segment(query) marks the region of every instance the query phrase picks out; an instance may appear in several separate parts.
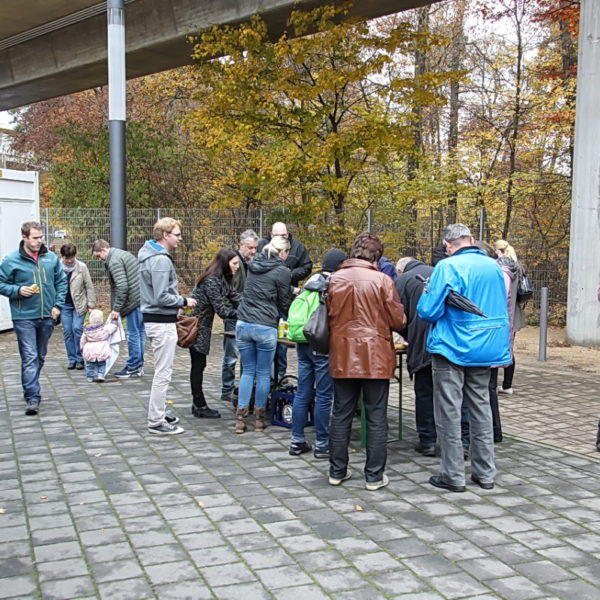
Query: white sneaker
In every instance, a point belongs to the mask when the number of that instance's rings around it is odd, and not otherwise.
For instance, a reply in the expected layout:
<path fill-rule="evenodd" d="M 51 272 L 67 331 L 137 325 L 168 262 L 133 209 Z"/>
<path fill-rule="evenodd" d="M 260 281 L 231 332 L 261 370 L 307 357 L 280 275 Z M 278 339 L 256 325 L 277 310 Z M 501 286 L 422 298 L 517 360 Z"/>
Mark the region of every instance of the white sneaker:
<path fill-rule="evenodd" d="M 505 389 L 501 387 L 503 386 L 498 386 L 497 389 L 497 393 L 501 394 L 505 394 L 512 395 L 513 393 L 513 388 L 509 388 Z"/>
<path fill-rule="evenodd" d="M 367 490 L 371 491 L 375 491 L 385 487 L 389 485 L 389 480 L 388 476 L 384 474 L 382 478 L 382 480 L 375 482 L 366 482 L 365 487 Z"/>
<path fill-rule="evenodd" d="M 183 428 L 177 425 L 172 425 L 165 421 L 158 426 L 152 427 L 148 427 L 148 431 L 150 434 L 165 435 L 175 435 L 180 434 L 184 432 Z"/>
<path fill-rule="evenodd" d="M 343 482 L 350 479 L 352 475 L 350 471 L 346 471 L 348 472 L 341 478 L 334 478 L 330 476 L 328 481 L 330 485 L 334 486 L 338 486 Z"/>

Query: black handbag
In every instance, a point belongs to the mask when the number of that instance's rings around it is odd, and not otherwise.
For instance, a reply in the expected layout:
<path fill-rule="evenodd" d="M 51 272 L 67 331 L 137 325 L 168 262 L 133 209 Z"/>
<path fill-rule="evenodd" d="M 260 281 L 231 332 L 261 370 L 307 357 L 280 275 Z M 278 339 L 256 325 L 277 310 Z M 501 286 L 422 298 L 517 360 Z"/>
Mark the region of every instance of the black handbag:
<path fill-rule="evenodd" d="M 303 330 L 304 336 L 314 352 L 325 355 L 329 353 L 329 335 L 328 314 L 326 300 L 326 292 L 321 295 L 319 306 L 313 312 L 309 318 Z"/>
<path fill-rule="evenodd" d="M 523 303 L 529 300 L 532 296 L 535 290 L 533 285 L 528 278 L 524 271 L 522 265 L 519 269 L 519 278 L 517 292 L 517 302 Z"/>

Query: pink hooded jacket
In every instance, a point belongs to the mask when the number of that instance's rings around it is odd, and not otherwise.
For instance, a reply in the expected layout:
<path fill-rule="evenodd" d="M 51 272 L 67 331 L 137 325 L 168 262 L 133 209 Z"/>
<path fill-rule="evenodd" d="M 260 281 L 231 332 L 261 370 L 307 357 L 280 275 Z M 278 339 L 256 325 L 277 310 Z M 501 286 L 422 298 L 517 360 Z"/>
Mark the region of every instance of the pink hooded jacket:
<path fill-rule="evenodd" d="M 110 323 L 102 323 L 88 326 L 84 328 L 81 338 L 80 346 L 84 360 L 87 362 L 97 362 L 107 360 L 111 354 L 110 346 L 107 340 L 117 330 L 117 322 L 113 321 Z"/>

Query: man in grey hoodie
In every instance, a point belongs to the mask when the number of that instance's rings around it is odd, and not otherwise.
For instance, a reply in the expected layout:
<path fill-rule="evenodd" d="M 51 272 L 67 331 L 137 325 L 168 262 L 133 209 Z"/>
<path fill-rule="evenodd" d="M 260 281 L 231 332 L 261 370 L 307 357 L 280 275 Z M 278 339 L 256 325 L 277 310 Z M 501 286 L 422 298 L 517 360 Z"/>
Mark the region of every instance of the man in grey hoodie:
<path fill-rule="evenodd" d="M 141 310 L 147 336 L 151 343 L 155 366 L 155 371 L 150 394 L 148 414 L 148 433 L 162 435 L 172 435 L 182 433 L 184 429 L 176 425 L 180 418 L 166 413 L 167 392 L 171 379 L 177 342 L 176 322 L 179 309 L 186 306 L 195 307 L 196 299 L 179 296 L 177 279 L 170 252 L 179 245 L 182 235 L 180 222 L 168 217 L 157 221 L 154 226 L 153 239 L 146 242 L 139 252 Z"/>

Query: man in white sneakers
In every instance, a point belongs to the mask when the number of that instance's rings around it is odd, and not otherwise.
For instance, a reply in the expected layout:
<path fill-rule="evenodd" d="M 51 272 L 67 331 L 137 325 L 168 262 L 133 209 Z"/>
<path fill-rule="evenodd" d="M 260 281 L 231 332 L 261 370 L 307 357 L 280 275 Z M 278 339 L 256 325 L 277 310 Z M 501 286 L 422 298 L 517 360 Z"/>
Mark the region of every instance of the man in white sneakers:
<path fill-rule="evenodd" d="M 141 310 L 147 337 L 151 342 L 154 359 L 155 371 L 150 394 L 148 413 L 148 432 L 152 434 L 171 435 L 182 433 L 184 428 L 177 426 L 178 416 L 166 414 L 167 392 L 171 379 L 177 342 L 176 322 L 179 309 L 186 306 L 195 307 L 196 300 L 180 296 L 178 292 L 178 283 L 170 252 L 179 245 L 182 235 L 180 222 L 171 218 L 162 218 L 154 224 L 153 239 L 146 242 L 139 252 Z"/>

